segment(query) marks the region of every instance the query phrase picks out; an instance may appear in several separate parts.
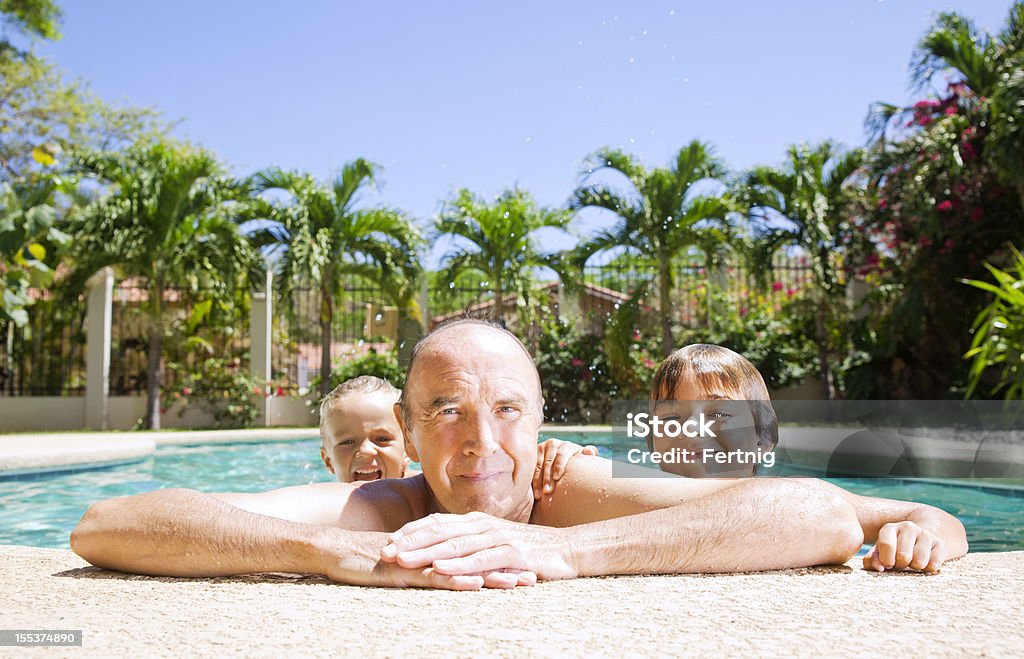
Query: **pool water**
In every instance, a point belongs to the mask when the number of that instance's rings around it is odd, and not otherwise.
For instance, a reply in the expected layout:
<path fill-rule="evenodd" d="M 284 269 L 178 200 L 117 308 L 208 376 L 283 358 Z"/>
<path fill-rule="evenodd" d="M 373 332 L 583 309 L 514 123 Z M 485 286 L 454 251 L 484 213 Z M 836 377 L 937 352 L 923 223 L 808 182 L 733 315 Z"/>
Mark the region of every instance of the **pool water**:
<path fill-rule="evenodd" d="M 123 466 L 66 473 L 25 476 L 0 480 L 0 544 L 69 549 L 68 535 L 91 503 L 107 498 L 141 493 L 169 487 L 185 487 L 207 492 L 257 492 L 286 486 L 332 480 L 319 460 L 319 439 L 247 444 L 164 447 L 142 462 Z M 917 501 L 937 506 L 957 516 L 965 525 L 972 551 L 1024 550 L 1024 492 L 900 480 L 830 479 L 837 484 L 859 494 Z M 608 455 L 607 449 L 601 446 L 602 455 Z"/>

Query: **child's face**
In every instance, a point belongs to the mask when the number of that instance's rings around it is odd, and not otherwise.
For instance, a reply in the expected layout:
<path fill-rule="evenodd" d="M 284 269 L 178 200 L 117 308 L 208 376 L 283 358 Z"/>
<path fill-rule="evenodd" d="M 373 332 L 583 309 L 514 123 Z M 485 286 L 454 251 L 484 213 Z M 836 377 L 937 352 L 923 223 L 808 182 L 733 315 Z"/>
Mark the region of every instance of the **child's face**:
<path fill-rule="evenodd" d="M 408 461 L 405 454 L 403 437 L 393 413 L 394 396 L 383 392 L 348 394 L 334 404 L 327 412 L 321 456 L 326 468 L 342 482 L 363 481 L 402 477 Z"/>
<path fill-rule="evenodd" d="M 684 377 L 676 388 L 672 400 L 659 401 L 655 403 L 654 412 L 661 420 L 676 419 L 681 423 L 690 418 L 698 419 L 702 412 L 707 420 L 714 420 L 712 428 L 716 437 L 667 437 L 655 436 L 652 441 L 653 450 L 662 453 L 670 452 L 673 448 L 686 449 L 696 460 L 692 463 L 661 463 L 661 470 L 689 477 L 741 477 L 754 475 L 754 463 L 719 463 L 712 459 L 707 459 L 706 448 L 718 453 L 738 450 L 757 453 L 758 441 L 751 404 L 737 398 L 734 391 L 710 391 L 694 381 Z"/>

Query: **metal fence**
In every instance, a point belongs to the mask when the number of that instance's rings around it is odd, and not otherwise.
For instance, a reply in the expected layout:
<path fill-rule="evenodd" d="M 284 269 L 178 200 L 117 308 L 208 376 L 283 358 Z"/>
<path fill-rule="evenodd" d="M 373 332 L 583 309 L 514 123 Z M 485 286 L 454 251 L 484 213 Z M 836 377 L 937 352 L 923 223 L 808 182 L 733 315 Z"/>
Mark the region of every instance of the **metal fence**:
<path fill-rule="evenodd" d="M 17 327 L 12 323 L 0 323 L 0 396 L 82 396 L 85 389 L 85 339 L 83 326 L 85 318 L 85 303 L 81 298 L 70 301 L 55 299 L 51 292 L 37 292 L 35 301 L 27 310 L 30 321 L 23 327 Z"/>
<path fill-rule="evenodd" d="M 67 304 L 43 293 L 29 310 L 30 323 L 24 328 L 0 325 L 0 396 L 56 395 L 71 396 L 84 394 L 84 298 Z M 163 387 L 173 389 L 184 372 L 192 372 L 205 360 L 213 357 L 247 370 L 250 352 L 249 310 L 252 292 L 240 289 L 230 291 L 167 289 L 163 294 L 165 341 Z M 698 259 L 676 264 L 673 274 L 673 321 L 686 327 L 705 327 L 712 293 L 737 310 L 751 297 L 784 291 L 786 297 L 802 296 L 811 283 L 812 271 L 805 258 L 778 254 L 765 289 L 760 289 L 748 272 L 727 262 L 712 269 Z M 271 384 L 287 394 L 308 386 L 319 373 L 321 357 L 320 291 L 312 287 L 301 287 L 286 297 L 275 292 Z M 331 355 L 334 362 L 393 347 L 398 314 L 378 283 L 350 274 L 336 299 L 331 332 Z M 114 291 L 110 387 L 111 395 L 139 395 L 146 390 L 149 316 L 149 292 L 132 282 L 121 282 Z M 638 325 L 654 325 L 657 305 L 656 272 L 652 267 L 616 263 L 585 268 L 586 287 L 578 303 L 592 330 L 598 332 L 616 310 L 641 290 L 647 291 L 639 303 Z M 481 276 L 465 275 L 456 282 L 442 281 L 432 272 L 428 293 L 427 320 L 468 310 L 493 302 L 494 290 Z"/>
<path fill-rule="evenodd" d="M 250 348 L 248 312 L 252 294 L 246 289 L 219 290 L 168 288 L 163 291 L 162 318 L 164 368 L 161 384 L 166 389 L 179 387 L 183 372 L 195 372 L 201 362 L 212 358 L 236 363 L 242 368 L 248 368 Z M 113 296 L 110 395 L 131 395 L 144 393 L 147 387 L 148 365 L 149 327 L 154 320 L 150 312 L 149 290 L 132 282 L 123 282 L 115 288 Z"/>

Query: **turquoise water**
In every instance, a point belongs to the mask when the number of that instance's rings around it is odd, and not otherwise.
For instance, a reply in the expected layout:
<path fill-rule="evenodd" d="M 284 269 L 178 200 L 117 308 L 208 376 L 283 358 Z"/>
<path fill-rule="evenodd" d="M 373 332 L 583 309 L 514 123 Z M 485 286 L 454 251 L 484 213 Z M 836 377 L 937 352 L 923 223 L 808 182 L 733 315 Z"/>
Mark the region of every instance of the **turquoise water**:
<path fill-rule="evenodd" d="M 70 532 L 90 503 L 101 499 L 140 493 L 168 487 L 186 487 L 208 492 L 252 492 L 305 483 L 329 481 L 330 477 L 320 462 L 318 439 L 287 442 L 160 448 L 155 455 L 135 464 L 67 473 L 24 476 L 0 481 L 0 543 L 67 549 Z M 1024 492 L 1003 492 L 978 488 L 896 480 L 832 479 L 835 483 L 859 494 L 903 499 L 936 505 L 957 516 L 965 524 L 972 551 L 1024 550 Z"/>

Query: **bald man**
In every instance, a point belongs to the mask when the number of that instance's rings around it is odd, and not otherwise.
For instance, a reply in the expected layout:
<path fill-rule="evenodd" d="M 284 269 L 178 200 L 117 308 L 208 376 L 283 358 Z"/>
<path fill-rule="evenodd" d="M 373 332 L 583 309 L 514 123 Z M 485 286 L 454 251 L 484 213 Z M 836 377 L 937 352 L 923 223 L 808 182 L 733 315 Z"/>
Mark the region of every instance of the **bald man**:
<path fill-rule="evenodd" d="M 967 552 L 962 526 L 957 519 L 929 506 L 857 497 L 816 480 L 775 480 L 613 479 L 609 460 L 582 455 L 571 460 L 555 492 L 536 501 L 531 488 L 543 402 L 538 374 L 526 349 L 511 332 L 480 321 L 458 321 L 435 330 L 414 348 L 405 389 L 395 409 L 409 456 L 422 465 L 422 475 L 357 484 L 327 483 L 293 487 L 260 494 L 205 494 L 188 490 L 164 490 L 97 503 L 89 509 L 71 536 L 72 550 L 96 566 L 144 574 L 176 576 L 220 576 L 262 572 L 316 573 L 348 584 L 431 587 L 464 590 L 532 585 L 536 580 L 599 575 L 769 570 L 844 562 L 885 525 L 906 523 L 943 546 L 933 564 L 913 567 L 937 569 L 944 560 Z"/>

